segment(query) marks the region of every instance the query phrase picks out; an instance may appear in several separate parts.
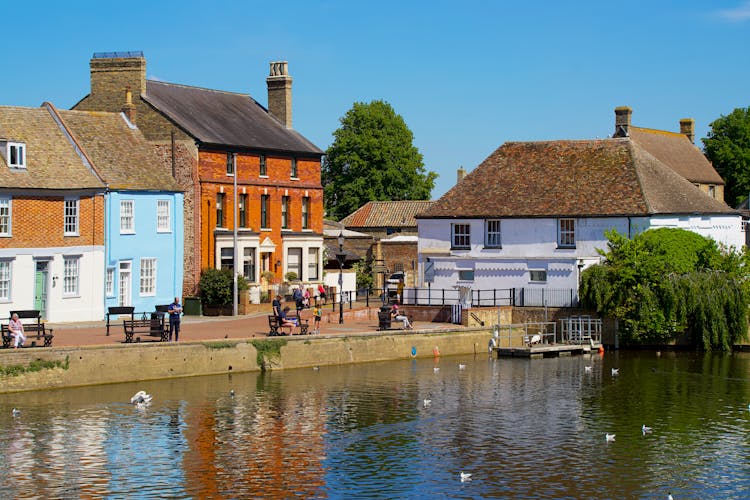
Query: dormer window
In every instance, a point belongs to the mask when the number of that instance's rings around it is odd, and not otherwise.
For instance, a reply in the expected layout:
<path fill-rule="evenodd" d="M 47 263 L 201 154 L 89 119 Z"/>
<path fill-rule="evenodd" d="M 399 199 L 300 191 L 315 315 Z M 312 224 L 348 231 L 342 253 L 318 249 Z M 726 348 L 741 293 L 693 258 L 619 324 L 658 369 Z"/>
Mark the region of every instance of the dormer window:
<path fill-rule="evenodd" d="M 9 142 L 7 144 L 7 154 L 6 156 L 9 167 L 14 168 L 26 168 L 25 143 Z"/>

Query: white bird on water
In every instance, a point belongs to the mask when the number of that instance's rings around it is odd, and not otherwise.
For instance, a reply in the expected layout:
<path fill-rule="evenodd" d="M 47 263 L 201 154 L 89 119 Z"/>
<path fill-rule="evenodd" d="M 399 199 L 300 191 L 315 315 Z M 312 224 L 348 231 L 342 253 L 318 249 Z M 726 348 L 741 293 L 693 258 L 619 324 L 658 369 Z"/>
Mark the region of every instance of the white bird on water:
<path fill-rule="evenodd" d="M 429 399 L 425 398 L 424 400 L 423 398 L 423 407 L 429 407 L 432 401 Z"/>
<path fill-rule="evenodd" d="M 650 433 L 652 432 L 652 428 L 645 425 L 645 424 L 643 425 L 642 426 L 642 434 L 646 435 L 644 434 Z"/>
<path fill-rule="evenodd" d="M 463 482 L 461 483 L 466 482 L 471 480 L 472 473 L 468 473 L 460 472 L 460 481 Z"/>
<path fill-rule="evenodd" d="M 672 493 L 668 493 L 667 500 L 673 500 L 673 498 L 671 494 Z"/>
<path fill-rule="evenodd" d="M 20 409 L 14 408 L 12 410 L 12 416 L 15 418 L 19 417 L 21 413 Z"/>
<path fill-rule="evenodd" d="M 611 370 L 611 374 L 613 377 L 619 375 L 619 368 L 612 368 Z"/>
<path fill-rule="evenodd" d="M 615 440 L 615 434 L 611 434 L 607 433 L 605 435 L 606 442 L 614 442 Z"/>
<path fill-rule="evenodd" d="M 147 405 L 152 401 L 152 396 L 141 390 L 136 393 L 130 400 L 130 404 L 141 405 Z"/>
<path fill-rule="evenodd" d="M 585 373 L 591 373 L 592 369 L 592 366 L 585 366 L 584 369 Z"/>
<path fill-rule="evenodd" d="M 433 369 L 435 373 L 438 373 L 440 369 L 439 367 L 434 367 L 434 369 Z"/>
<path fill-rule="evenodd" d="M 458 369 L 461 370 L 462 370 L 466 368 L 466 365 L 464 364 L 459 363 L 458 365 Z"/>

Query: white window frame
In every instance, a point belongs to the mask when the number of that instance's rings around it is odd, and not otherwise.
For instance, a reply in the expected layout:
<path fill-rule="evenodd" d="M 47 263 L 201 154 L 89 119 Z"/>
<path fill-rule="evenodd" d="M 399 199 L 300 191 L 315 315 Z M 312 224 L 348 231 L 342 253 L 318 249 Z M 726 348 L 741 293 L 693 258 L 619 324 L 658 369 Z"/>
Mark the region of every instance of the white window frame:
<path fill-rule="evenodd" d="M 451 223 L 451 249 L 471 249 L 471 225 L 467 223 Z"/>
<path fill-rule="evenodd" d="M 288 247 L 286 254 L 286 270 L 285 274 L 288 274 L 290 272 L 296 272 L 298 281 L 305 281 L 302 274 L 303 270 L 303 247 Z M 291 258 L 292 254 L 294 254 L 296 258 Z"/>
<path fill-rule="evenodd" d="M 267 168 L 267 158 L 265 154 L 260 154 L 259 157 L 259 177 L 266 178 L 268 177 Z"/>
<path fill-rule="evenodd" d="M 308 247 L 308 260 L 307 265 L 308 271 L 307 280 L 310 281 L 314 280 L 318 280 L 320 276 L 319 269 L 319 248 L 315 247 Z"/>
<path fill-rule="evenodd" d="M 63 297 L 76 297 L 80 296 L 80 266 L 81 256 L 63 256 Z"/>
<path fill-rule="evenodd" d="M 120 200 L 120 234 L 135 234 L 135 201 L 131 199 L 132 200 Z"/>
<path fill-rule="evenodd" d="M 157 259 L 152 257 L 145 257 L 140 259 L 139 296 L 156 296 L 157 265 Z"/>
<path fill-rule="evenodd" d="M 571 218 L 562 218 L 558 220 L 558 248 L 576 248 L 576 220 Z"/>
<path fill-rule="evenodd" d="M 502 242 L 501 237 L 502 233 L 501 220 L 499 219 L 489 219 L 485 221 L 485 247 L 492 248 L 502 248 Z"/>
<path fill-rule="evenodd" d="M 157 202 L 157 232 L 162 233 L 167 233 L 171 232 L 171 200 L 165 199 L 158 199 Z"/>
<path fill-rule="evenodd" d="M 26 147 L 25 143 L 19 142 L 7 142 L 6 156 L 8 165 L 11 168 L 15 168 L 26 169 Z M 14 155 L 16 160 L 14 162 L 13 160 Z M 11 152 L 15 149 L 15 153 Z M 18 160 L 20 155 L 20 161 Z"/>
<path fill-rule="evenodd" d="M 12 236 L 12 196 L 0 196 L 0 237 L 8 237 Z"/>
<path fill-rule="evenodd" d="M 290 171 L 290 178 L 293 179 L 298 179 L 298 161 L 296 157 L 291 158 Z"/>
<path fill-rule="evenodd" d="M 289 221 L 289 217 L 290 197 L 285 195 L 281 197 L 281 229 L 286 230 L 290 229 Z"/>
<path fill-rule="evenodd" d="M 301 210 L 302 226 L 302 230 L 306 230 L 310 229 L 310 220 L 309 216 L 310 204 L 310 197 L 306 196 L 302 198 Z"/>
<path fill-rule="evenodd" d="M 458 275 L 458 281 L 474 281 L 475 279 L 475 270 L 473 269 L 457 269 Z"/>
<path fill-rule="evenodd" d="M 114 297 L 114 283 L 115 267 L 106 267 L 105 284 L 105 295 L 108 297 Z"/>
<path fill-rule="evenodd" d="M 12 293 L 12 267 L 13 259 L 0 259 L 0 302 L 11 302 Z"/>
<path fill-rule="evenodd" d="M 547 269 L 529 269 L 529 283 L 547 283 Z M 538 279 L 534 279 L 536 274 L 537 278 Z"/>
<path fill-rule="evenodd" d="M 66 197 L 64 201 L 64 236 L 79 236 L 79 230 L 80 198 L 68 198 Z"/>
<path fill-rule="evenodd" d="M 234 174 L 235 167 L 234 160 L 234 155 L 230 153 L 227 153 L 226 158 L 226 175 L 233 178 Z"/>

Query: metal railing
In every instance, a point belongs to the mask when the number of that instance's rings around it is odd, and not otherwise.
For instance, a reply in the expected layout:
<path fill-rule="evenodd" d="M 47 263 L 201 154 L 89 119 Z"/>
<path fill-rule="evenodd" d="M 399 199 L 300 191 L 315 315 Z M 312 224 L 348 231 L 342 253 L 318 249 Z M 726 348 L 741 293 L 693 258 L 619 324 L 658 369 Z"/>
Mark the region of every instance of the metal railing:
<path fill-rule="evenodd" d="M 530 322 L 521 324 L 494 325 L 493 330 L 493 336 L 496 340 L 496 347 L 516 347 L 520 345 L 549 344 L 553 344 L 557 343 L 557 331 L 555 322 Z"/>
<path fill-rule="evenodd" d="M 594 318 L 590 316 L 571 316 L 571 317 L 559 319 L 561 336 L 562 341 L 571 344 L 581 344 L 593 342 L 596 343 L 601 343 L 602 333 L 602 319 Z"/>

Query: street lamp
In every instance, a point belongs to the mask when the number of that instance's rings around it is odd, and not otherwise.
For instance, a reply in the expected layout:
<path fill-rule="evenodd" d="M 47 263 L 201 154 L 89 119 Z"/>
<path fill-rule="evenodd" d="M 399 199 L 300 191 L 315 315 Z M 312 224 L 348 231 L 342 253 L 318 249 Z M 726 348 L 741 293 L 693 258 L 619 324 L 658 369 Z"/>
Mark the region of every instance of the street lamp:
<path fill-rule="evenodd" d="M 346 254 L 343 249 L 344 239 L 343 231 L 340 231 L 338 238 L 339 251 L 336 255 L 336 257 L 340 267 L 339 282 L 340 301 L 339 314 L 339 324 L 343 324 L 343 268 L 346 256 Z"/>

